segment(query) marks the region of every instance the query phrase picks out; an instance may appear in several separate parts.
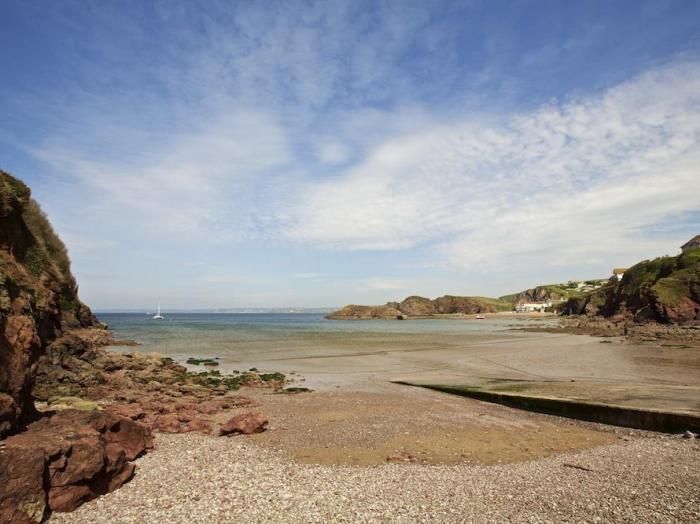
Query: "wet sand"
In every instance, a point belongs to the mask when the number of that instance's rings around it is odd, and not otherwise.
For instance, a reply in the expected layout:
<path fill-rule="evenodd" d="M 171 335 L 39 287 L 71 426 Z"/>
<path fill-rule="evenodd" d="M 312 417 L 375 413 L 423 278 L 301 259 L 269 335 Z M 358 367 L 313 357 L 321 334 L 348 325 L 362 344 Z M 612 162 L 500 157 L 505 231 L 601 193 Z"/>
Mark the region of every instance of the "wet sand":
<path fill-rule="evenodd" d="M 304 375 L 307 386 L 322 390 L 332 389 L 337 385 L 351 385 L 364 390 L 380 382 L 400 381 L 418 384 L 437 384 L 476 387 L 494 391 L 515 392 L 647 409 L 655 409 L 700 415 L 700 343 L 684 347 L 669 346 L 662 342 L 632 343 L 620 338 L 600 338 L 583 335 L 532 333 L 511 330 L 465 335 L 450 333 L 376 335 L 372 333 L 356 333 L 344 343 L 336 341 L 330 345 L 296 349 L 283 356 L 277 351 L 258 350 L 253 354 L 243 354 L 223 360 L 222 370 L 254 367 Z"/>
<path fill-rule="evenodd" d="M 384 383 L 375 383 L 363 391 L 351 385 L 325 391 L 292 395 L 280 395 L 257 393 L 266 414 L 273 422 L 269 431 L 251 436 L 250 440 L 260 446 L 283 452 L 298 462 L 309 464 L 372 466 L 393 462 L 404 462 L 439 465 L 458 464 L 494 464 L 526 461 L 564 452 L 588 448 L 617 441 L 618 437 L 612 428 L 522 411 L 413 387 Z"/>

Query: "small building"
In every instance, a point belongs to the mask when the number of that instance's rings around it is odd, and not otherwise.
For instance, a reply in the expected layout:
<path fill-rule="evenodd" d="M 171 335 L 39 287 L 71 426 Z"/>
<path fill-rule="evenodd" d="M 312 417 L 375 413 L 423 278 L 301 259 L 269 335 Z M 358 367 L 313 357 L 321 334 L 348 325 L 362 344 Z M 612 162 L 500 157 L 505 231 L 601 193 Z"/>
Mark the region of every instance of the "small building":
<path fill-rule="evenodd" d="M 544 312 L 548 308 L 552 306 L 552 302 L 535 302 L 531 303 L 520 303 L 516 305 L 515 310 L 520 313 L 525 312 Z"/>
<path fill-rule="evenodd" d="M 682 252 L 686 252 L 690 249 L 700 248 L 700 235 L 697 235 L 691 239 L 683 245 L 681 247 Z"/>
<path fill-rule="evenodd" d="M 614 268 L 612 278 L 616 278 L 619 282 L 622 279 L 624 274 L 629 268 Z"/>

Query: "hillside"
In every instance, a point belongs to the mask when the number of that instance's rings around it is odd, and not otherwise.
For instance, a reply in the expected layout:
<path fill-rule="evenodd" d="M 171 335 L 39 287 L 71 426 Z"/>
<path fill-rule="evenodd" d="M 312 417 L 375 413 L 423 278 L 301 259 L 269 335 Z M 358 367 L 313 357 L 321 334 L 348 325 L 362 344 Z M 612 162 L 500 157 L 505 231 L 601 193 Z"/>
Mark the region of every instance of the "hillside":
<path fill-rule="evenodd" d="M 562 313 L 566 315 L 583 314 L 594 316 L 628 318 L 637 321 L 655 321 L 665 323 L 679 323 L 700 320 L 700 248 L 693 248 L 677 256 L 657 258 L 640 262 L 626 271 L 621 281 L 612 281 L 598 289 L 579 297 L 570 298 L 562 308 Z"/>
<path fill-rule="evenodd" d="M 426 318 L 444 315 L 490 313 L 512 310 L 512 304 L 494 298 L 478 297 L 467 297 L 446 295 L 438 298 L 433 299 L 417 296 L 410 296 L 400 302 L 389 302 L 384 305 L 375 306 L 349 305 L 328 315 L 327 318 L 336 320 L 369 319 Z"/>
<path fill-rule="evenodd" d="M 57 236 L 37 203 L 32 199 L 30 190 L 24 183 L 5 172 L 0 170 L 0 437 L 19 428 L 31 419 L 35 413 L 31 391 L 31 386 L 36 369 L 36 363 L 48 344 L 62 334 L 65 329 L 75 327 L 86 327 L 97 323 L 91 312 L 78 298 L 76 282 L 70 270 L 70 262 L 64 245 Z"/>
<path fill-rule="evenodd" d="M 603 279 L 582 281 L 583 289 L 572 282 L 568 283 L 550 284 L 538 286 L 517 293 L 501 296 L 499 300 L 515 304 L 526 302 L 556 302 L 565 301 L 571 298 L 580 297 L 586 293 L 584 289 L 602 285 L 607 281 Z"/>

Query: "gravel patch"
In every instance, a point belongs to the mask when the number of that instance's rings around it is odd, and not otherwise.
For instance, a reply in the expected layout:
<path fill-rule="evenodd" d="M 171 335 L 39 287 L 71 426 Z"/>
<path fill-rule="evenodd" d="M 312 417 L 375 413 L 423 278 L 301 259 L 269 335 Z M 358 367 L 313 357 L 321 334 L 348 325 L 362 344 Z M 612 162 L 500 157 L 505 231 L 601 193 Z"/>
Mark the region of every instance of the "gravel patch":
<path fill-rule="evenodd" d="M 189 434 L 181 435 L 157 435 L 157 450 L 138 461 L 138 475 L 121 489 L 83 505 L 73 513 L 52 515 L 50 523 L 228 522 L 242 520 L 246 522 L 600 522 L 700 522 L 700 440 L 649 434 L 582 451 L 506 465 L 464 465 L 442 466 L 402 463 L 370 467 L 322 466 L 295 463 L 286 453 L 253 445 L 247 437 L 221 438 Z"/>

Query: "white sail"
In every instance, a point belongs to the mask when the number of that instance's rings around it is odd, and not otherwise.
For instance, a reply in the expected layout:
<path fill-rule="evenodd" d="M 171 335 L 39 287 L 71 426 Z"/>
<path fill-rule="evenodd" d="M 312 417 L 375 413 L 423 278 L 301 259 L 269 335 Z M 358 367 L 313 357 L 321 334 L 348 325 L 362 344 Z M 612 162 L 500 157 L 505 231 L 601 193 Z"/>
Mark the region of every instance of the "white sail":
<path fill-rule="evenodd" d="M 158 301 L 157 312 L 157 314 L 153 316 L 153 319 L 162 319 L 165 317 L 161 316 L 161 306 L 160 301 Z"/>

